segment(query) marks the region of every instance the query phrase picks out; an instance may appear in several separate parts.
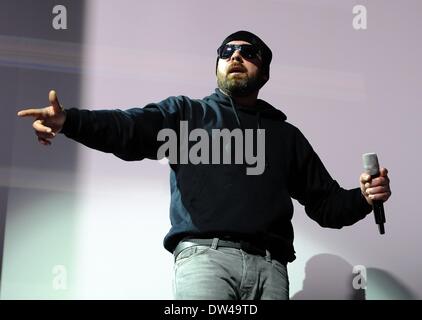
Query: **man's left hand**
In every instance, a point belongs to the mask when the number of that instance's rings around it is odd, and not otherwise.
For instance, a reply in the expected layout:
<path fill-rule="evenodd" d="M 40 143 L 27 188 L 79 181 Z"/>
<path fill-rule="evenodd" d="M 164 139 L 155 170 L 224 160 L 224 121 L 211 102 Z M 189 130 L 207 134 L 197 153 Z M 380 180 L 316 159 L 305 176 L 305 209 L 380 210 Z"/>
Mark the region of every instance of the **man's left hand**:
<path fill-rule="evenodd" d="M 388 170 L 385 168 L 381 168 L 379 177 L 371 179 L 370 175 L 366 173 L 362 173 L 360 177 L 360 185 L 362 193 L 370 206 L 374 200 L 379 200 L 383 202 L 387 201 L 391 195 L 390 185 L 390 181 L 388 177 Z"/>

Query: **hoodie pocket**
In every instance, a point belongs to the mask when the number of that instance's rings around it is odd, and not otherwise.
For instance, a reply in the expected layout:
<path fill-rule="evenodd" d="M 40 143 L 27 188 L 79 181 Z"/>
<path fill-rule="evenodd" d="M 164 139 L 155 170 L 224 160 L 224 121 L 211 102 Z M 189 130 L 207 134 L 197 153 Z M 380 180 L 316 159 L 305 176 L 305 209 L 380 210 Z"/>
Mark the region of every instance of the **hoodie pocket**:
<path fill-rule="evenodd" d="M 186 168 L 186 172 L 180 173 L 178 182 L 182 197 L 182 202 L 191 215 L 192 221 L 198 229 L 209 229 L 218 226 L 228 213 L 227 211 L 232 211 L 233 207 L 241 205 L 238 200 L 242 192 L 241 187 L 245 188 L 246 184 L 240 179 L 244 174 L 245 167 L 234 165 L 199 165 Z"/>

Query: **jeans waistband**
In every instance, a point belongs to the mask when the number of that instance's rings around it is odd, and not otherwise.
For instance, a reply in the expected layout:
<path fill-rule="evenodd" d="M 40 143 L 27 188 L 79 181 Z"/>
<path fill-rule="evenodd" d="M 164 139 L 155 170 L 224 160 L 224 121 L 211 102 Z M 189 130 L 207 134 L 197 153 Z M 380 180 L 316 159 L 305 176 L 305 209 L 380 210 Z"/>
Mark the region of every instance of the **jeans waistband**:
<path fill-rule="evenodd" d="M 224 240 L 217 238 L 210 239 L 194 238 L 189 238 L 185 240 L 181 240 L 174 250 L 173 255 L 176 260 L 178 254 L 185 249 L 192 246 L 199 245 L 209 246 L 216 250 L 219 247 L 226 247 L 230 248 L 241 249 L 247 253 L 252 254 L 259 255 L 265 257 L 267 261 L 271 261 L 272 258 L 277 260 L 285 265 L 285 263 L 281 257 L 272 256 L 269 250 L 265 248 L 246 241 L 240 240 L 239 241 L 233 240 Z"/>

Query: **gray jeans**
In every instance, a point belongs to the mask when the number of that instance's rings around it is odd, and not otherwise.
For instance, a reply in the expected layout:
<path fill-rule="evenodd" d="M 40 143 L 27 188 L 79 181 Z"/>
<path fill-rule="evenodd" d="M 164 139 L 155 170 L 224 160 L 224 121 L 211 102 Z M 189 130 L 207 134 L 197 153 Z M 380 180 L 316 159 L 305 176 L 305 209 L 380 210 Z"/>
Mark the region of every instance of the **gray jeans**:
<path fill-rule="evenodd" d="M 249 254 L 240 249 L 222 247 L 218 247 L 218 238 L 214 238 L 212 246 L 195 245 L 187 248 L 179 253 L 174 263 L 173 286 L 174 299 L 228 300 L 289 300 L 289 286 L 287 270 L 286 266 L 278 261 L 271 258 L 267 250 L 267 257 Z"/>

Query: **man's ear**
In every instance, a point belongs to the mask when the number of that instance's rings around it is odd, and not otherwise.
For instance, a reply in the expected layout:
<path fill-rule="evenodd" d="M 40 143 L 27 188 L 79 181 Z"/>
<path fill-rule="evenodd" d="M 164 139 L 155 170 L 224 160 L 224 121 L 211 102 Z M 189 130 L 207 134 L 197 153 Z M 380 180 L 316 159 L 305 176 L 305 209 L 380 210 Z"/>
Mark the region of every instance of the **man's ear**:
<path fill-rule="evenodd" d="M 269 76 L 267 74 L 263 74 L 261 77 L 261 82 L 260 87 L 262 88 L 266 83 L 269 79 Z"/>

